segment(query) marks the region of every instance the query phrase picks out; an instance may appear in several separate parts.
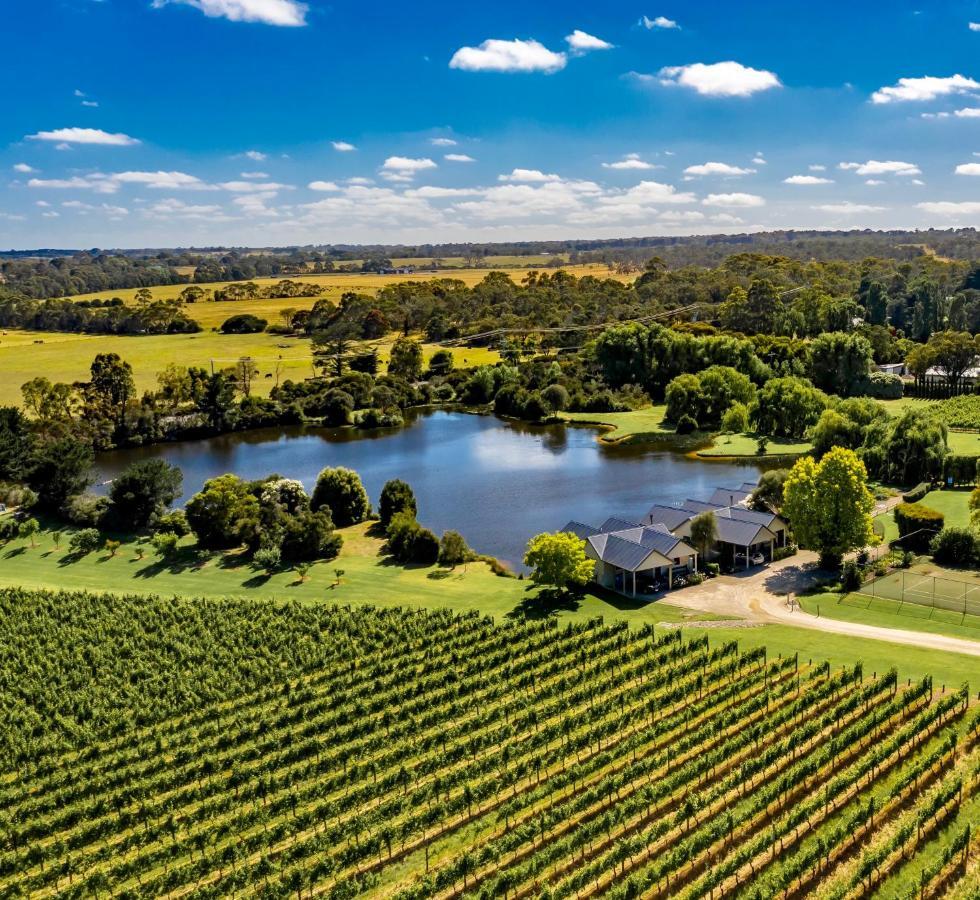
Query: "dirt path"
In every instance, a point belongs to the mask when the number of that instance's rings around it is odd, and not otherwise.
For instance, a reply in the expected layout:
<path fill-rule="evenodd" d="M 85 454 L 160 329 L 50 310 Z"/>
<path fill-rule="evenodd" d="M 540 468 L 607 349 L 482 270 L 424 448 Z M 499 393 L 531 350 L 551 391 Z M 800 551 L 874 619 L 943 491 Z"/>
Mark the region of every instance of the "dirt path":
<path fill-rule="evenodd" d="M 819 584 L 828 577 L 816 568 L 816 554 L 802 551 L 796 556 L 744 574 L 721 576 L 670 595 L 670 604 L 702 612 L 741 618 L 757 624 L 782 624 L 833 633 L 980 657 L 980 641 L 924 632 L 851 622 L 813 615 L 790 603 L 790 598 Z"/>

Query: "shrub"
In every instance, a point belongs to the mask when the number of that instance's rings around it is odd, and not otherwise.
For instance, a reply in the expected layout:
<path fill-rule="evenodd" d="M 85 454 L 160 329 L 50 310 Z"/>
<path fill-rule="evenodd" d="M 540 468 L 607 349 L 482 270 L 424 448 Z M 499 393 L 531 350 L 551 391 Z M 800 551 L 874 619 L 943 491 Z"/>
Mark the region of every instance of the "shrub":
<path fill-rule="evenodd" d="M 709 562 L 704 566 L 704 570 L 708 577 L 717 577 L 720 573 L 720 564 L 713 562 Z"/>
<path fill-rule="evenodd" d="M 68 542 L 69 551 L 73 554 L 81 556 L 92 552 L 97 549 L 101 542 L 100 532 L 94 528 L 84 528 L 73 533 Z"/>
<path fill-rule="evenodd" d="M 0 518 L 0 542 L 6 542 L 18 536 L 19 526 L 15 519 L 8 517 L 6 518 Z"/>
<path fill-rule="evenodd" d="M 253 558 L 257 566 L 267 573 L 271 573 L 277 569 L 281 563 L 281 550 L 277 547 L 263 547 L 256 551 Z"/>
<path fill-rule="evenodd" d="M 939 511 L 918 503 L 907 503 L 903 502 L 896 507 L 894 512 L 895 520 L 901 539 L 904 548 L 921 552 L 926 552 L 933 537 L 944 528 L 944 515 Z"/>
<path fill-rule="evenodd" d="M 724 433 L 735 434 L 739 434 L 748 431 L 749 427 L 749 413 L 748 408 L 744 403 L 736 402 L 731 405 L 722 418 L 721 423 L 721 429 Z"/>
<path fill-rule="evenodd" d="M 231 317 L 224 322 L 221 326 L 221 332 L 228 334 L 240 334 L 259 333 L 263 331 L 268 324 L 266 320 L 251 314 L 239 314 Z"/>
<path fill-rule="evenodd" d="M 386 411 L 376 408 L 370 408 L 356 414 L 354 418 L 354 424 L 360 428 L 371 429 L 376 428 L 399 427 L 405 423 L 401 414 L 395 411 Z"/>
<path fill-rule="evenodd" d="M 394 514 L 388 529 L 388 550 L 400 563 L 412 563 L 431 564 L 437 561 L 439 554 L 439 541 L 433 532 L 421 526 L 408 510 Z"/>
<path fill-rule="evenodd" d="M 187 536 L 190 532 L 190 527 L 188 523 L 186 513 L 182 510 L 174 510 L 174 511 L 158 516 L 155 521 L 155 531 L 172 533 L 180 537 Z"/>
<path fill-rule="evenodd" d="M 248 541 L 253 535 L 258 523 L 260 511 L 258 500 L 251 492 L 247 483 L 234 474 L 228 473 L 206 481 L 201 490 L 190 499 L 186 506 L 186 518 L 200 545 L 210 549 L 230 548 Z"/>
<path fill-rule="evenodd" d="M 109 493 L 110 503 L 108 513 L 114 526 L 125 531 L 142 529 L 163 512 L 181 494 L 183 479 L 181 470 L 161 459 L 150 459 L 134 463 L 112 481 Z"/>
<path fill-rule="evenodd" d="M 862 583 L 862 572 L 856 562 L 849 560 L 843 565 L 841 580 L 841 586 L 844 591 L 851 592 L 859 589 Z"/>
<path fill-rule="evenodd" d="M 282 559 L 292 561 L 308 561 L 333 558 L 338 555 L 343 543 L 343 537 L 335 531 L 329 512 L 325 508 L 313 513 L 308 509 L 303 509 L 293 514 L 286 515 L 282 522 L 282 530 L 280 546 Z"/>
<path fill-rule="evenodd" d="M 570 398 L 567 390 L 560 384 L 551 384 L 542 390 L 541 396 L 545 403 L 554 411 L 562 411 L 568 408 Z"/>
<path fill-rule="evenodd" d="M 917 503 L 923 499 L 930 489 L 929 483 L 925 482 L 921 482 L 913 488 L 902 495 L 902 500 L 906 503 L 912 504 Z"/>
<path fill-rule="evenodd" d="M 686 582 L 688 586 L 693 586 L 701 584 L 705 581 L 707 577 L 704 573 L 698 572 L 693 572 L 686 576 Z"/>
<path fill-rule="evenodd" d="M 685 414 L 678 419 L 676 427 L 676 433 L 681 434 L 689 434 L 698 430 L 698 423 L 692 416 Z"/>
<path fill-rule="evenodd" d="M 454 568 L 459 564 L 467 562 L 472 556 L 472 552 L 461 534 L 453 530 L 448 530 L 442 536 L 439 548 L 439 562 L 443 565 L 447 565 Z"/>
<path fill-rule="evenodd" d="M 974 456 L 952 455 L 946 458 L 945 476 L 952 479 L 954 484 L 972 484 L 976 483 L 977 466 L 980 458 Z"/>
<path fill-rule="evenodd" d="M 109 505 L 109 499 L 87 491 L 67 498 L 61 510 L 62 516 L 72 524 L 88 528 L 94 528 L 101 524 Z"/>
<path fill-rule="evenodd" d="M 158 532 L 152 536 L 151 543 L 156 553 L 162 558 L 167 558 L 173 555 L 176 551 L 179 539 L 176 533 L 170 532 Z"/>
<path fill-rule="evenodd" d="M 778 547 L 774 549 L 772 557 L 773 561 L 778 561 L 796 555 L 798 549 L 795 544 L 788 544 L 782 547 Z"/>
<path fill-rule="evenodd" d="M 976 536 L 969 528 L 950 526 L 946 526 L 930 542 L 930 551 L 937 563 L 959 566 L 965 566 L 972 565 L 978 558 L 978 541 Z"/>
<path fill-rule="evenodd" d="M 328 509 L 335 526 L 343 528 L 363 521 L 370 515 L 370 503 L 358 473 L 348 468 L 324 468 L 319 474 L 311 499 L 311 509 L 315 512 L 323 507 Z"/>

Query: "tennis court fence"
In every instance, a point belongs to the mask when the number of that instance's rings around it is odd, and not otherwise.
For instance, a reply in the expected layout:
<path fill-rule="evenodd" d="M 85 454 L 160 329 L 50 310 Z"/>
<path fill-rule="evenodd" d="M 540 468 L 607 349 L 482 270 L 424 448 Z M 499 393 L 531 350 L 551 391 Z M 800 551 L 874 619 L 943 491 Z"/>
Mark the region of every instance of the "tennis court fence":
<path fill-rule="evenodd" d="M 897 570 L 864 583 L 856 592 L 868 596 L 954 612 L 966 615 L 980 616 L 980 582 L 965 581 L 901 570 Z"/>

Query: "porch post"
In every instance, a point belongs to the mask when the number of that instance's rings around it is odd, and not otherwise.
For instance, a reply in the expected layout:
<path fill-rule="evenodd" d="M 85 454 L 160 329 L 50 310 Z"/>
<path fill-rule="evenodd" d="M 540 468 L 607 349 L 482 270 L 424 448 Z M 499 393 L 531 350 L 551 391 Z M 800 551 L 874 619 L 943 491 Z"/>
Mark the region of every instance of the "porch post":
<path fill-rule="evenodd" d="M 632 575 L 632 596 L 635 597 L 636 595 L 636 572 L 637 571 L 633 570 Z"/>
<path fill-rule="evenodd" d="M 746 545 L 745 550 L 745 571 L 750 567 L 750 549 L 749 545 Z"/>
<path fill-rule="evenodd" d="M 673 564 L 668 565 L 668 590 L 672 590 L 672 574 Z"/>

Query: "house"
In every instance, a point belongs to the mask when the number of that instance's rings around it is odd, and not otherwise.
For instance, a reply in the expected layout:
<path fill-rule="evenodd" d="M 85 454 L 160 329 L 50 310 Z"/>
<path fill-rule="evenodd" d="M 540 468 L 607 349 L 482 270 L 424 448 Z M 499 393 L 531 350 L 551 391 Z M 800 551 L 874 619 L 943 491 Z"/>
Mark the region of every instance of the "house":
<path fill-rule="evenodd" d="M 697 551 L 662 525 L 645 525 L 613 517 L 597 528 L 583 523 L 571 521 L 561 530 L 575 534 L 586 541 L 585 553 L 588 558 L 595 560 L 594 581 L 604 587 L 633 596 L 652 593 L 671 588 L 675 577 L 697 570 Z"/>
<path fill-rule="evenodd" d="M 906 366 L 904 362 L 897 362 L 895 363 L 888 363 L 878 364 L 876 367 L 877 370 L 886 374 L 893 374 L 901 377 L 907 374 Z"/>
<path fill-rule="evenodd" d="M 755 483 L 746 482 L 736 488 L 717 487 L 707 502 L 720 506 L 728 506 L 745 505 L 757 486 Z"/>

